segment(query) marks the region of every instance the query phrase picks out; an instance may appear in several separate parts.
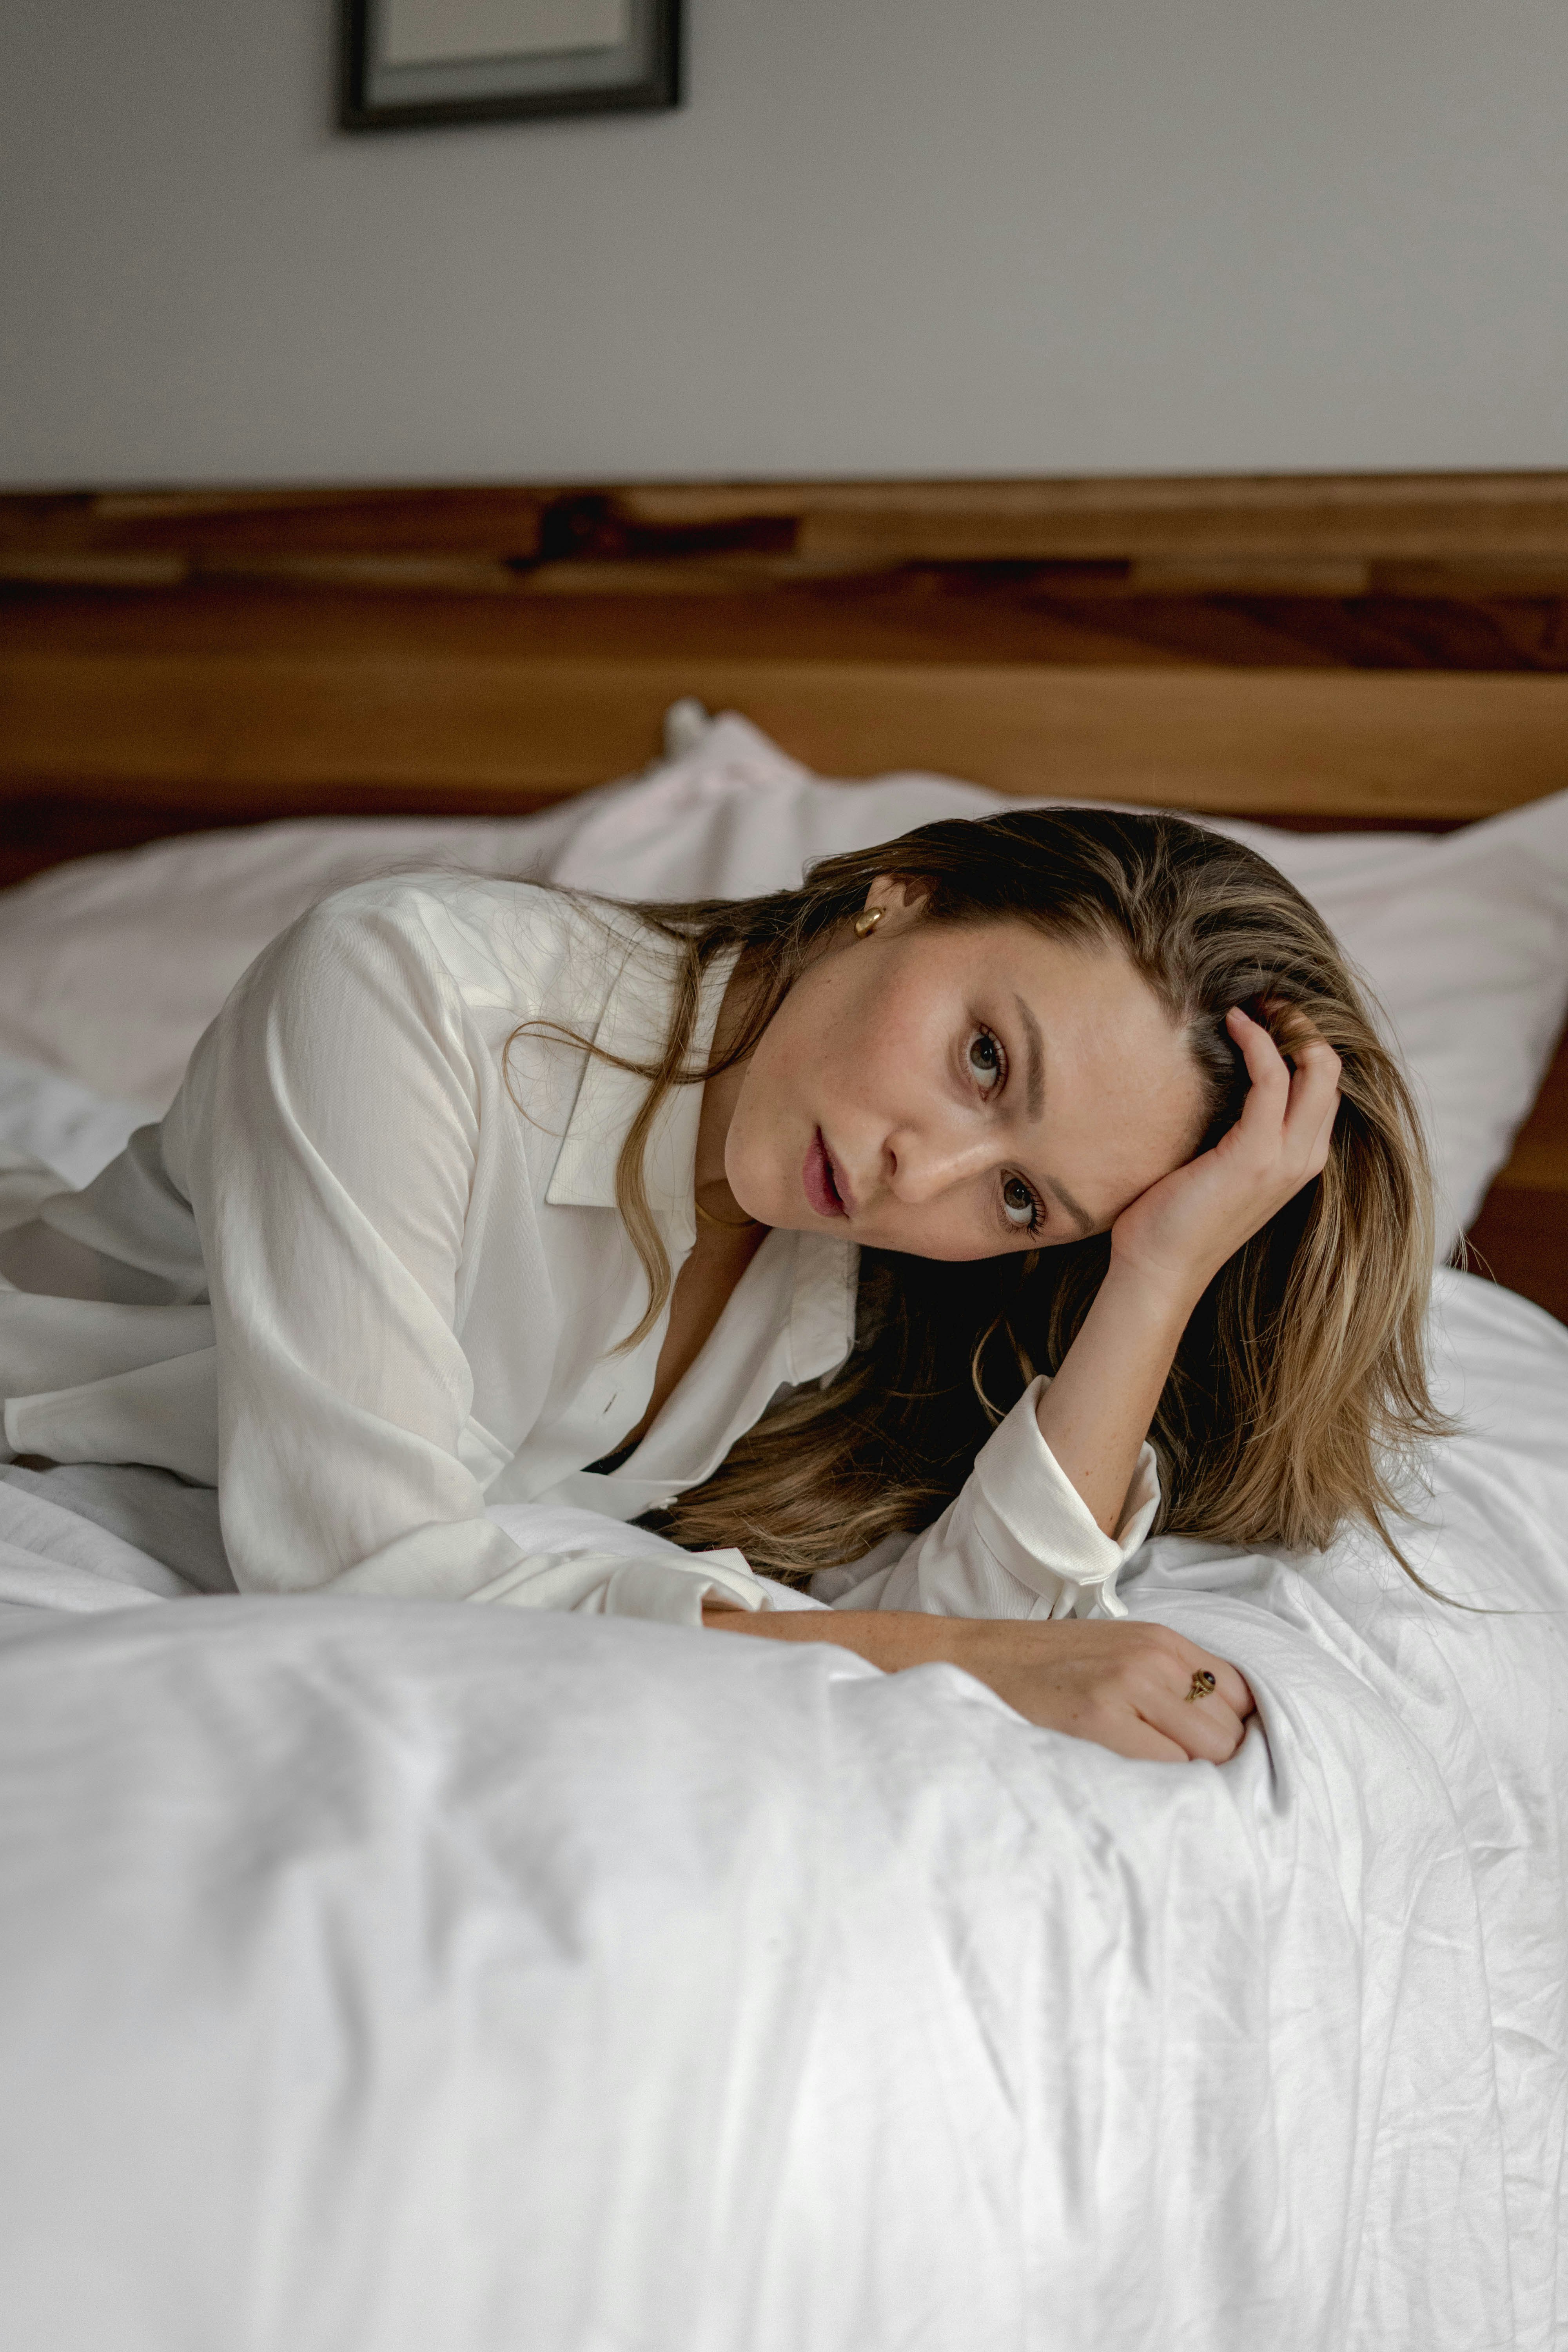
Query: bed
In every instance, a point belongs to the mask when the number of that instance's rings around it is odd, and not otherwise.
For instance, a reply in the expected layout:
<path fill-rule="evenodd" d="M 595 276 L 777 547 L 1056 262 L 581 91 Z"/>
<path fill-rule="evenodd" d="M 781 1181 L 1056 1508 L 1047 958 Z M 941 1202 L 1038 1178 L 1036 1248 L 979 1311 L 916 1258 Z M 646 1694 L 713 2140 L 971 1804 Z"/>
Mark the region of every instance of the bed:
<path fill-rule="evenodd" d="M 1232 1767 L 1166 1773 L 1032 1729 L 951 1668 L 885 1678 L 830 1648 L 737 1659 L 679 1631 L 409 1605 L 186 1599 L 180 1573 L 23 1484 L 0 1483 L 0 1878 L 8 1925 L 0 1967 L 0 2305 L 18 2343 L 314 2347 L 781 2352 L 1026 2346 L 1547 2352 L 1568 2330 L 1563 2168 L 1568 2114 L 1568 1332 L 1563 1332 L 1562 1016 L 1568 988 L 1568 710 L 1545 608 L 1568 580 L 1568 490 L 1531 478 L 1473 484 L 881 486 L 233 499 L 9 502 L 5 780 L 26 881 L 0 908 L 0 1137 L 80 1178 L 165 1094 L 216 992 L 293 906 L 366 866 L 453 860 L 637 891 L 765 887 L 805 856 L 1007 793 L 1184 803 L 1269 838 L 1369 970 L 1425 1090 L 1454 1239 L 1506 1258 L 1513 1289 L 1455 1269 L 1439 1275 L 1433 1351 L 1462 1429 L 1414 1497 L 1421 1573 L 1470 1609 L 1433 1604 L 1356 1538 L 1308 1563 L 1156 1541 L 1123 1584 L 1130 1604 L 1238 1659 L 1262 1717 Z M 1470 665 L 1357 667 L 1373 642 L 1468 652 Z"/>

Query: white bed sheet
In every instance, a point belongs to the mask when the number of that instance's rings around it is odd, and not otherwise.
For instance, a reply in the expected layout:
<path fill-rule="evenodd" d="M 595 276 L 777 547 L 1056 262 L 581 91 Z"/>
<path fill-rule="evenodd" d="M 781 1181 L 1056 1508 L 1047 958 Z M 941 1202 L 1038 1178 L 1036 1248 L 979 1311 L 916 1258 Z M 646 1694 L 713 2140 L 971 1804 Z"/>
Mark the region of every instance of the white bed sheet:
<path fill-rule="evenodd" d="M 7 2340 L 56 2351 L 444 2352 L 1547 2352 L 1562 2340 L 1565 1876 L 1568 1333 L 1521 1300 L 1454 1275 L 1440 1277 L 1440 1361 L 1468 1432 L 1438 1457 L 1417 1562 L 1445 1590 L 1514 1613 L 1466 1615 L 1428 1603 L 1352 1543 L 1307 1568 L 1164 1540 L 1142 1554 L 1128 1601 L 1238 1659 L 1259 1695 L 1260 1722 L 1227 1769 L 1143 1766 L 1028 1727 L 951 1668 L 885 1677 L 833 1650 L 785 1651 L 663 1627 L 395 1603 L 158 1600 L 178 1582 L 81 1519 L 0 1485 L 0 2299 Z"/>

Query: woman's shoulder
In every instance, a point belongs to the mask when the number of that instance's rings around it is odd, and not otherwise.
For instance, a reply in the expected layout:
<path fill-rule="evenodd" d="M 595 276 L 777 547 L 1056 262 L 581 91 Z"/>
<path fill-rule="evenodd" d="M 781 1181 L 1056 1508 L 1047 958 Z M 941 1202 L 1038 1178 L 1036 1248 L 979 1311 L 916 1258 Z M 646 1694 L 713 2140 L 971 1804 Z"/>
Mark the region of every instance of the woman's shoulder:
<path fill-rule="evenodd" d="M 390 957 L 399 966 L 443 976 L 468 1002 L 533 1010 L 559 995 L 605 986 L 648 930 L 634 911 L 526 879 L 512 880 L 459 872 L 430 871 L 384 875 L 350 884 L 324 897 L 293 928 L 299 949 L 306 956 L 345 965 Z"/>
<path fill-rule="evenodd" d="M 371 876 L 336 888 L 316 902 L 305 919 L 337 928 L 384 922 L 416 930 L 433 922 L 459 925 L 487 939 L 529 938 L 572 932 L 608 919 L 636 925 L 632 911 L 586 899 L 581 894 L 526 877 L 508 878 L 457 869 L 413 869 Z"/>

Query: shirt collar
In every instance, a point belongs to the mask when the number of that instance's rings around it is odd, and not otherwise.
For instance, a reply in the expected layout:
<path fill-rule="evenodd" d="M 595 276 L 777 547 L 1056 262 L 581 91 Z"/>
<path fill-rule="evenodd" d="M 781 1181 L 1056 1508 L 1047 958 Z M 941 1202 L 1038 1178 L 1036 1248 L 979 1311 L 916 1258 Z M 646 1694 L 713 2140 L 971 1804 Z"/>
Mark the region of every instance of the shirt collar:
<path fill-rule="evenodd" d="M 795 1276 L 787 1334 L 789 1378 L 793 1385 L 824 1378 L 847 1360 L 855 1340 L 858 1248 L 829 1233 L 797 1233 Z"/>
<path fill-rule="evenodd" d="M 600 1053 L 585 1055 L 583 1075 L 544 1196 L 551 1205 L 614 1208 L 618 1156 L 647 1092 L 647 1079 L 600 1057 L 604 1053 L 647 1063 L 661 1055 L 675 999 L 679 954 L 672 943 L 639 922 L 616 968 L 616 933 L 605 940 L 614 971 L 596 1023 L 590 1033 L 591 1005 L 565 1024 L 589 1035 Z M 652 1120 L 644 1154 L 644 1177 L 650 1209 L 672 1243 L 689 1248 L 694 1238 L 693 1177 L 702 1089 L 697 1083 L 672 1087 Z M 689 1060 L 700 1064 L 710 1047 L 722 999 L 738 958 L 738 950 L 717 958 L 703 976 Z"/>
<path fill-rule="evenodd" d="M 639 923 L 629 940 L 618 928 L 605 939 L 611 976 L 595 1025 L 592 1002 L 552 1014 L 609 1054 L 645 1063 L 661 1054 L 675 996 L 679 956 L 670 942 Z M 585 1055 L 582 1079 L 545 1192 L 550 1205 L 616 1209 L 616 1171 L 621 1148 L 647 1094 L 647 1080 L 593 1055 Z M 787 1324 L 785 1377 L 792 1385 L 823 1377 L 846 1360 L 854 1342 L 858 1250 L 830 1233 L 796 1234 L 793 1280 Z M 671 1245 L 683 1252 L 694 1243 L 693 1176 L 702 1089 L 695 1084 L 672 1087 L 656 1115 L 647 1142 L 643 1172 L 650 1208 Z M 710 1047 L 723 996 L 738 958 L 738 950 L 716 959 L 703 977 L 689 1059 L 700 1063 Z"/>

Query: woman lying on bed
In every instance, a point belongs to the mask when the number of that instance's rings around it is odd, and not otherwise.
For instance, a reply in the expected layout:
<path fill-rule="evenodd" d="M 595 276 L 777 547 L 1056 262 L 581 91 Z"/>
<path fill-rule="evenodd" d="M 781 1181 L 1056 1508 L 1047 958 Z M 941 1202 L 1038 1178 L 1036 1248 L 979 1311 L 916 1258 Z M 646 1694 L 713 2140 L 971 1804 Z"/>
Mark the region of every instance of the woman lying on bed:
<path fill-rule="evenodd" d="M 641 1615 L 773 1638 L 832 1640 L 886 1667 L 954 1660 L 1033 1719 L 1141 1757 L 1226 1759 L 1252 1701 L 1237 1671 L 1164 1629 L 1126 1622 L 1115 1573 L 1153 1527 L 1253 1546 L 1321 1547 L 1348 1516 L 1388 1528 L 1391 1465 L 1433 1426 L 1420 1343 L 1431 1254 L 1428 1179 L 1407 1093 L 1321 919 L 1255 854 L 1177 819 L 1072 809 L 942 823 L 816 866 L 802 889 L 749 901 L 635 908 L 464 876 L 386 879 L 337 893 L 262 954 L 201 1042 L 173 1108 L 79 1194 L 14 1177 L 0 1262 L 0 1369 L 9 1453 L 58 1464 L 150 1465 L 217 1490 L 227 1563 L 239 1591 L 446 1598 Z M 660 1527 L 689 1552 L 541 1550 L 487 1507 L 565 1503 Z"/>

